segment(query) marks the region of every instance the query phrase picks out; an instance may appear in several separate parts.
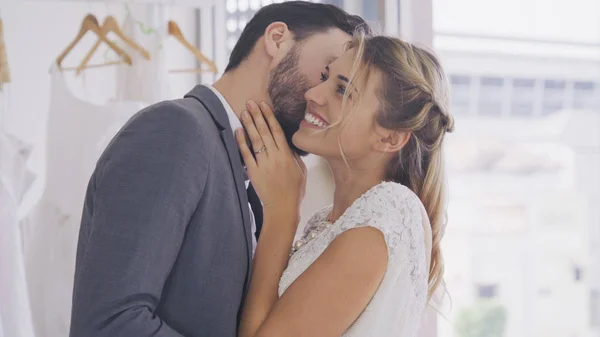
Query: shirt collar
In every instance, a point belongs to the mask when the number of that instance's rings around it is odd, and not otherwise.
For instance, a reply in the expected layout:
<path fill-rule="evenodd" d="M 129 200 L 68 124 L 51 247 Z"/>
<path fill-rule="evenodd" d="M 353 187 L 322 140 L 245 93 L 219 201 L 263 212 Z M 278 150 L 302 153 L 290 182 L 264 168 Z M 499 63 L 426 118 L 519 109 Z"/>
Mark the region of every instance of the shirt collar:
<path fill-rule="evenodd" d="M 218 97 L 226 111 L 227 116 L 232 130 L 235 138 L 235 130 L 242 127 L 241 121 L 239 119 L 228 102 L 226 100 L 224 97 L 217 89 L 210 85 L 206 86 Z M 244 164 L 244 169 L 245 183 L 247 189 L 249 184 L 249 179 L 247 173 L 245 165 Z"/>
<path fill-rule="evenodd" d="M 235 135 L 235 130 L 242 127 L 242 125 L 239 119 L 233 110 L 231 106 L 226 100 L 224 96 L 215 88 L 211 85 L 207 85 L 208 88 L 218 97 L 222 104 L 225 109 L 231 128 Z"/>

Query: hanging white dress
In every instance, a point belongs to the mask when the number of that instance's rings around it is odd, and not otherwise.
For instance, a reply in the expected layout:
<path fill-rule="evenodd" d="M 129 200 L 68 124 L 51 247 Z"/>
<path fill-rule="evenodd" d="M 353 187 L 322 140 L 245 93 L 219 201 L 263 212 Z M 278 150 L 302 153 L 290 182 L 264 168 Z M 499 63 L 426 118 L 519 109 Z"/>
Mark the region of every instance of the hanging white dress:
<path fill-rule="evenodd" d="M 180 97 L 173 97 L 169 81 L 169 75 L 166 64 L 166 58 L 164 44 L 166 36 L 164 30 L 157 27 L 149 27 L 142 30 L 139 25 L 131 15 L 127 15 L 122 28 L 124 34 L 131 38 L 138 44 L 147 50 L 150 55 L 150 60 L 146 60 L 136 51 L 124 43 L 122 48 L 132 57 L 132 66 L 123 65 L 118 68 L 117 95 L 118 100 L 124 100 L 141 101 L 149 104 L 153 104 L 161 101 L 174 99 Z"/>
<path fill-rule="evenodd" d="M 150 60 L 145 59 L 140 53 L 124 43 L 121 47 L 132 57 L 132 65 L 120 65 L 117 70 L 117 77 L 116 96 L 118 101 L 138 101 L 147 106 L 166 100 L 170 100 L 178 98 L 173 96 L 169 80 L 169 75 L 166 64 L 166 53 L 163 43 L 166 37 L 164 31 L 157 28 L 142 28 L 132 15 L 128 14 L 122 26 L 122 31 L 139 45 L 146 49 L 150 55 Z M 117 120 L 108 127 L 98 144 L 99 148 L 103 150 L 124 124 L 122 120 Z"/>
<path fill-rule="evenodd" d="M 134 114 L 143 108 L 146 104 L 131 101 L 110 103 L 105 105 L 95 105 L 74 97 L 69 90 L 62 73 L 55 66 L 51 71 L 51 97 L 47 124 L 45 186 L 40 200 L 28 217 L 28 232 L 31 236 L 26 243 L 26 267 L 33 318 L 37 337 L 61 337 L 68 336 L 69 330 L 76 250 L 84 198 L 88 182 L 97 161 L 112 135 Z"/>
<path fill-rule="evenodd" d="M 23 197 L 34 181 L 34 175 L 25 167 L 31 148 L 17 139 L 6 134 L 0 128 L 0 337 L 34 337 L 29 300 L 26 282 L 21 230 L 17 214 Z"/>
<path fill-rule="evenodd" d="M 116 97 L 118 101 L 136 101 L 148 106 L 162 101 L 175 99 L 180 97 L 174 97 L 171 88 L 168 69 L 166 63 L 166 52 L 164 45 L 166 34 L 165 30 L 158 27 L 147 27 L 136 19 L 129 13 L 121 26 L 123 33 L 148 51 L 150 55 L 150 60 L 145 59 L 140 53 L 126 44 L 120 45 L 132 59 L 132 65 L 120 65 L 117 70 Z M 102 151 L 125 123 L 122 119 L 115 121 L 107 128 L 98 145 Z"/>
<path fill-rule="evenodd" d="M 85 193 L 89 179 L 101 154 L 114 136 L 133 114 L 145 107 L 163 100 L 172 99 L 165 59 L 163 44 L 165 34 L 159 30 L 155 33 L 147 35 L 142 32 L 132 17 L 128 16 L 121 30 L 149 51 L 151 59 L 146 61 L 141 55 L 124 44 L 120 44 L 132 58 L 132 66 L 119 66 L 117 70 L 116 101 L 105 105 L 95 105 L 74 97 L 69 90 L 62 73 L 54 67 L 51 72 L 51 99 L 48 120 L 46 150 L 46 185 L 40 201 L 27 219 L 31 237 L 26 248 L 27 269 L 36 337 L 68 337 L 77 242 Z"/>

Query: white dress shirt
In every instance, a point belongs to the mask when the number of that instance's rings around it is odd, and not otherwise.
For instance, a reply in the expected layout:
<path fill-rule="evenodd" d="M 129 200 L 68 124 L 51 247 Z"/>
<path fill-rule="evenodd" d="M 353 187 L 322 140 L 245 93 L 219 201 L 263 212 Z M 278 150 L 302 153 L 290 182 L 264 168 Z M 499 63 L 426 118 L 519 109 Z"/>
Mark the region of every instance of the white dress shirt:
<path fill-rule="evenodd" d="M 223 96 L 217 89 L 212 86 L 208 85 L 207 87 L 211 89 L 219 99 L 224 107 L 226 111 L 229 122 L 234 135 L 235 140 L 235 130 L 242 127 L 242 124 L 230 105 Z M 250 216 L 252 236 L 252 253 L 254 254 L 256 248 L 257 242 L 255 232 L 256 234 L 256 227 L 254 215 L 251 207 L 249 202 L 248 205 Z M 246 179 L 245 184 L 246 189 L 248 188 L 250 181 Z"/>

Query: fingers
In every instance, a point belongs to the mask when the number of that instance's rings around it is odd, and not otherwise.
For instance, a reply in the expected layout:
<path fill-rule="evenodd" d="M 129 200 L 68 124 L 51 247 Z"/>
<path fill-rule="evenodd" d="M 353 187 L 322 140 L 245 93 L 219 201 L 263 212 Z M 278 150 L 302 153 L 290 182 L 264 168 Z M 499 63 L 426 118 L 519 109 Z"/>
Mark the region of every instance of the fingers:
<path fill-rule="evenodd" d="M 248 146 L 244 132 L 244 129 L 240 128 L 236 130 L 235 134 L 239 149 L 245 164 L 247 168 L 252 168 L 256 167 L 256 162 L 254 157 L 251 151 Z"/>
<path fill-rule="evenodd" d="M 271 107 L 266 103 L 262 102 L 260 106 L 264 116 L 269 126 L 271 133 L 276 144 L 279 148 L 283 148 L 282 146 L 287 144 L 287 140 L 283 131 L 279 123 L 276 118 L 274 113 Z"/>
<path fill-rule="evenodd" d="M 277 149 L 277 145 L 265 120 L 263 116 L 264 110 L 262 112 L 263 104 L 260 108 L 256 103 L 252 101 L 247 101 L 247 108 L 251 115 L 255 126 L 265 146 L 269 149 L 273 150 Z"/>
<path fill-rule="evenodd" d="M 298 166 L 302 172 L 304 177 L 306 177 L 307 169 L 306 165 L 302 159 L 298 154 L 294 154 L 294 157 Z"/>
<path fill-rule="evenodd" d="M 241 115 L 241 120 L 250 140 L 253 150 L 255 153 L 260 151 L 260 154 L 267 154 L 263 150 L 264 143 L 258 131 L 257 130 L 253 119 L 248 112 L 244 111 Z"/>

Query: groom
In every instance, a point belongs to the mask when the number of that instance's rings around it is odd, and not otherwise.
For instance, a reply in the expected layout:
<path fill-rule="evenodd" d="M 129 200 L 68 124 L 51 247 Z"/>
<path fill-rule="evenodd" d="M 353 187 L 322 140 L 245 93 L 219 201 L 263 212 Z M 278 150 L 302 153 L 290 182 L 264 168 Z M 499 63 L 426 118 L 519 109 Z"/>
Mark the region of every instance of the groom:
<path fill-rule="evenodd" d="M 270 102 L 289 136 L 296 130 L 305 110 L 304 92 L 318 83 L 322 69 L 343 52 L 344 45 L 358 26 L 368 30 L 360 17 L 351 16 L 334 6 L 301 2 L 288 2 L 264 7 L 248 23 L 232 53 L 224 75 L 212 86 L 197 86 L 182 99 L 155 104 L 135 115 L 115 137 L 99 161 L 88 186 L 78 244 L 70 337 L 121 336 L 159 336 L 163 337 L 196 336 L 235 337 L 239 313 L 249 278 L 253 249 L 260 230 L 262 207 L 251 187 L 247 193 L 247 183 L 233 133 L 240 124 L 238 118 L 249 100 Z"/>

